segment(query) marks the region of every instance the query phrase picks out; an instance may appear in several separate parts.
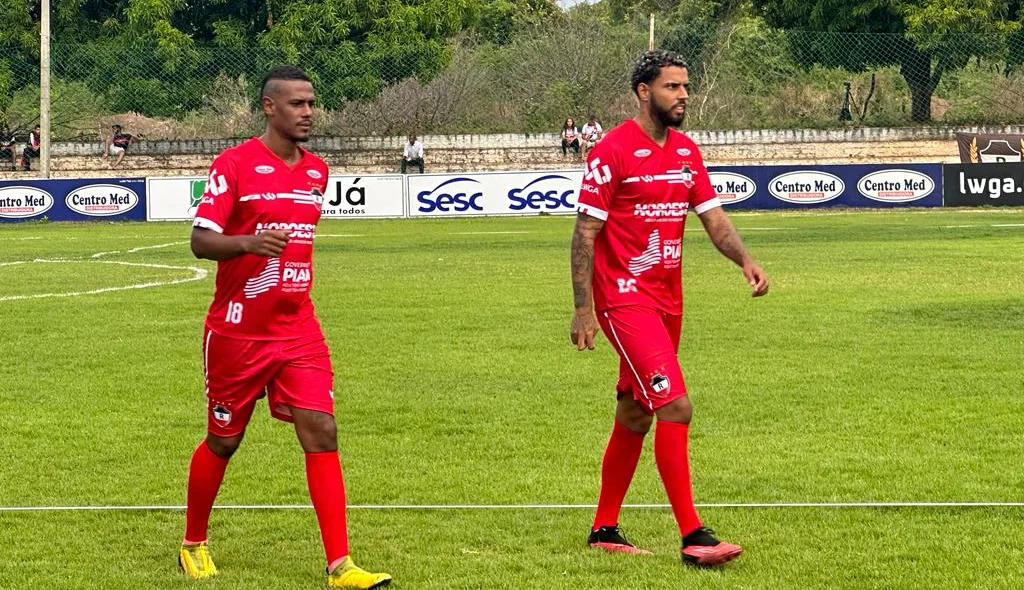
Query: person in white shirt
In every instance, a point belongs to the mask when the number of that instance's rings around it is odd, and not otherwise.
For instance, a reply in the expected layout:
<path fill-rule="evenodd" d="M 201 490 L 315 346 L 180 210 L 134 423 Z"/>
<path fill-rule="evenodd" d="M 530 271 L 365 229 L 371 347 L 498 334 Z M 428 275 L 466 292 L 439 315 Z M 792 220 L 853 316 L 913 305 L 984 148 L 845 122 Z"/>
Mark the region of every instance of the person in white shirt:
<path fill-rule="evenodd" d="M 587 154 L 596 144 L 601 138 L 603 134 L 603 130 L 601 126 L 596 120 L 595 115 L 590 115 L 588 122 L 581 128 L 581 144 L 582 154 L 585 159 Z"/>
<path fill-rule="evenodd" d="M 573 149 L 577 157 L 579 157 L 580 151 L 579 132 L 574 123 L 573 118 L 567 118 L 561 132 L 561 148 L 564 156 L 567 156 L 569 147 Z"/>
<path fill-rule="evenodd" d="M 408 138 L 408 143 L 405 145 L 403 157 L 401 164 L 401 173 L 406 174 L 408 165 L 417 166 L 421 175 L 424 171 L 424 155 L 422 143 L 418 141 L 414 134 L 410 134 Z"/>

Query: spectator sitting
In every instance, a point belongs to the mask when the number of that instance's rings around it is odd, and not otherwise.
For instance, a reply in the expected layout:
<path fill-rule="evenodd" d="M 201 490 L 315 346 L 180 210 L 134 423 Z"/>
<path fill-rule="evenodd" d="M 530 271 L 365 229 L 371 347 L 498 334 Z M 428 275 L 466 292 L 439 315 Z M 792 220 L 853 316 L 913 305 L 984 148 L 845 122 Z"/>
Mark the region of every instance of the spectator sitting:
<path fill-rule="evenodd" d="M 17 163 L 16 146 L 13 135 L 10 131 L 8 127 L 5 125 L 0 128 L 0 159 L 5 161 L 10 160 L 11 170 L 17 170 Z"/>
<path fill-rule="evenodd" d="M 111 168 L 115 168 L 123 161 L 127 148 L 137 137 L 122 132 L 122 126 L 118 124 L 114 124 L 111 129 L 112 130 L 111 137 L 105 139 L 104 151 L 105 155 L 115 159 L 110 165 Z"/>
<path fill-rule="evenodd" d="M 408 165 L 417 166 L 421 175 L 424 171 L 424 155 L 422 143 L 418 142 L 417 137 L 413 134 L 409 134 L 408 141 L 404 148 L 403 158 L 401 164 L 401 173 L 406 174 Z"/>
<path fill-rule="evenodd" d="M 601 138 L 603 133 L 602 127 L 596 120 L 595 115 L 590 115 L 587 123 L 581 128 L 581 136 L 582 140 L 581 145 L 583 157 L 586 157 L 587 153 L 592 149 Z"/>
<path fill-rule="evenodd" d="M 41 144 L 40 133 L 41 129 L 39 125 L 36 125 L 32 130 L 29 136 L 29 140 L 23 152 L 22 163 L 23 170 L 27 171 L 31 170 L 31 158 L 38 158 L 40 155 Z"/>
<path fill-rule="evenodd" d="M 578 159 L 580 153 L 580 147 L 579 134 L 578 130 L 575 126 L 572 118 L 567 118 L 561 132 L 561 148 L 564 156 L 568 156 L 568 149 L 572 147 Z"/>

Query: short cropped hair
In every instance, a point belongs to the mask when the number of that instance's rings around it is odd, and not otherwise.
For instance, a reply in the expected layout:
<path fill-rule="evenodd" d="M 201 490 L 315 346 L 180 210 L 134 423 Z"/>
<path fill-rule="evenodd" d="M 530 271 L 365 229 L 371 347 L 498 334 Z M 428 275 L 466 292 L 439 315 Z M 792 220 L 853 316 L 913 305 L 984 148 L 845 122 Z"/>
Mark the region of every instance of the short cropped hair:
<path fill-rule="evenodd" d="M 641 55 L 635 64 L 632 76 L 632 90 L 636 94 L 640 84 L 649 84 L 657 78 L 663 68 L 672 66 L 683 68 L 689 67 L 682 56 L 674 52 L 659 49 L 648 51 Z"/>
<path fill-rule="evenodd" d="M 269 83 L 276 80 L 299 80 L 309 82 L 311 81 L 307 74 L 299 67 L 292 65 L 278 66 L 270 70 L 263 79 L 261 84 L 259 97 L 261 101 L 267 94 L 267 88 Z"/>

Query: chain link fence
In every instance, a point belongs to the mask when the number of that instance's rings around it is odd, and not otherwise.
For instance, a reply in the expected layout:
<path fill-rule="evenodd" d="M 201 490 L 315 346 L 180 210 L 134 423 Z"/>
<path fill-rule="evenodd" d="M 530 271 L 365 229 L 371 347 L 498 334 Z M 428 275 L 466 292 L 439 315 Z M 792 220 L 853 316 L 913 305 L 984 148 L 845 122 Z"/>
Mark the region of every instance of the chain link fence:
<path fill-rule="evenodd" d="M 272 65 L 291 62 L 306 68 L 315 81 L 320 105 L 317 134 L 343 136 L 557 131 L 568 116 L 580 122 L 592 113 L 608 126 L 632 115 L 634 105 L 628 83 L 634 59 L 647 47 L 647 31 L 639 26 L 595 28 L 595 23 L 570 21 L 555 28 L 532 30 L 504 46 L 477 44 L 465 39 L 451 41 L 445 52 L 427 59 L 413 55 L 385 57 L 320 48 L 297 52 L 260 48 L 189 47 L 184 49 L 55 43 L 52 49 L 52 117 L 54 140 L 98 140 L 114 121 L 149 139 L 244 137 L 262 128 L 255 98 L 262 75 Z M 1024 122 L 1024 38 L 1019 34 L 997 39 L 965 36 L 923 52 L 901 35 L 822 33 L 774 30 L 750 18 L 715 27 L 673 27 L 658 37 L 659 46 L 682 52 L 690 64 L 692 91 L 687 126 L 696 129 L 815 128 L 846 125 L 894 126 L 927 121 L 946 124 L 1014 124 Z M 38 63 L 0 56 L 0 121 L 23 135 L 38 119 Z"/>

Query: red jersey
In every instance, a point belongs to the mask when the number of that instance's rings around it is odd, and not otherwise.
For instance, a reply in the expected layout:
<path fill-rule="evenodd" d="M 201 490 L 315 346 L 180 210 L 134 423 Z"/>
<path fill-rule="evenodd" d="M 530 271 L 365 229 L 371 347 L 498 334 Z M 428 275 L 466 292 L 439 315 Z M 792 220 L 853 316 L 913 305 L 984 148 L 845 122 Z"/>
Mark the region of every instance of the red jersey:
<path fill-rule="evenodd" d="M 578 200 L 578 211 L 606 222 L 596 239 L 593 281 L 595 307 L 599 311 L 615 307 L 632 305 L 647 306 L 672 314 L 682 314 L 681 256 L 684 227 L 687 214 L 691 209 L 698 214 L 720 205 L 699 150 L 694 142 L 683 133 L 670 129 L 664 147 L 655 143 L 634 120 L 629 120 L 609 131 L 590 153 Z"/>
<path fill-rule="evenodd" d="M 266 230 L 284 230 L 289 232 L 289 241 L 278 259 L 246 253 L 217 263 L 215 296 L 206 320 L 207 328 L 219 334 L 249 339 L 278 340 L 321 334 L 309 293 L 312 285 L 312 254 L 314 237 L 328 178 L 328 167 L 322 159 L 305 150 L 297 163 L 290 168 L 258 138 L 253 138 L 237 146 L 226 150 L 212 164 L 205 191 L 197 210 L 193 225 L 227 235 L 254 235 Z"/>

